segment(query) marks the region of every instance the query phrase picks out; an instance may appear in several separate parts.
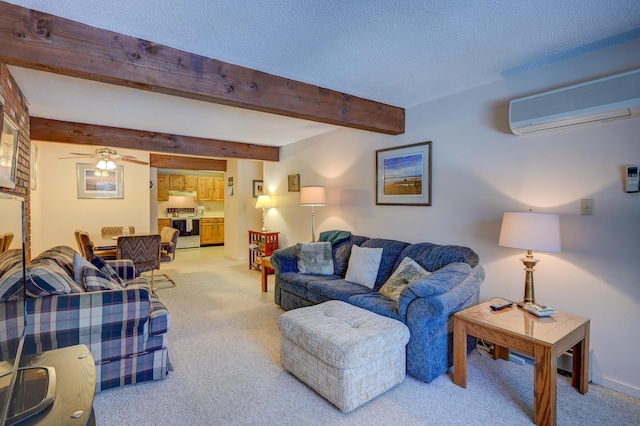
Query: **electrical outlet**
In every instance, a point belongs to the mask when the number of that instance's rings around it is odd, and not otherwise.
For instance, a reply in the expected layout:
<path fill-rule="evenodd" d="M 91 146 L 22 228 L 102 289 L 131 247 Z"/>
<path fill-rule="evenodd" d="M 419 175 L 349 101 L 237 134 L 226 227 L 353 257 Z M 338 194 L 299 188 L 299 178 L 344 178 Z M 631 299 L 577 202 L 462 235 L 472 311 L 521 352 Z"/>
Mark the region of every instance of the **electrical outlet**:
<path fill-rule="evenodd" d="M 580 214 L 583 215 L 594 215 L 594 200 L 592 199 L 582 199 L 580 203 Z"/>

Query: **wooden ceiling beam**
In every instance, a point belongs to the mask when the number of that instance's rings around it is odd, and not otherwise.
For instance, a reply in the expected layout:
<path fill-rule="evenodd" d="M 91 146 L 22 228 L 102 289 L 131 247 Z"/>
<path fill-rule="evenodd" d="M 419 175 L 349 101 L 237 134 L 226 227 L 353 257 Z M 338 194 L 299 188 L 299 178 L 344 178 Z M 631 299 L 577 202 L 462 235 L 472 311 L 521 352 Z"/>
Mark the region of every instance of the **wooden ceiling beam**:
<path fill-rule="evenodd" d="M 223 160 L 181 156 L 174 156 L 158 154 L 150 154 L 150 167 L 189 170 L 200 170 L 226 172 L 227 168 L 227 161 Z"/>
<path fill-rule="evenodd" d="M 279 148 L 277 147 L 234 142 L 137 130 L 61 121 L 35 117 L 30 118 L 30 129 L 31 139 L 54 142 L 125 148 L 172 154 L 193 155 L 208 157 L 233 158 L 270 161 L 279 161 Z"/>
<path fill-rule="evenodd" d="M 167 46 L 102 29 L 0 1 L 0 60 L 12 65 L 160 93 L 225 105 L 393 135 L 405 133 L 405 109 L 296 81 L 172 48 Z"/>

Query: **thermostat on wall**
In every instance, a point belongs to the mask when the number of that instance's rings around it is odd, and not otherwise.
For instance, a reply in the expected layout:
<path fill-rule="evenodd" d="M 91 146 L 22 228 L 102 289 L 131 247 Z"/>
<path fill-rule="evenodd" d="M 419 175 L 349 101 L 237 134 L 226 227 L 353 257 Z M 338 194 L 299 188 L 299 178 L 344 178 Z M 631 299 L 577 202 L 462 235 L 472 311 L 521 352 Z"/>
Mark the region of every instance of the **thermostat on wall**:
<path fill-rule="evenodd" d="M 639 192 L 639 185 L 640 181 L 639 170 L 639 165 L 627 165 L 626 168 L 626 192 L 628 193 Z"/>

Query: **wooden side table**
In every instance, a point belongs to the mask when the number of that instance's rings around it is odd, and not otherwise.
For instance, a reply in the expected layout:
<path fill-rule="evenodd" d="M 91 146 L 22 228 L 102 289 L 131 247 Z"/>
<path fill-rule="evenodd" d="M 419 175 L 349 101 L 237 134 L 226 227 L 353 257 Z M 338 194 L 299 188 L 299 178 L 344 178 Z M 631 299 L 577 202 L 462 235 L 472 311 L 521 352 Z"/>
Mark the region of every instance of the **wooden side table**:
<path fill-rule="evenodd" d="M 261 272 L 262 288 L 262 292 L 267 292 L 267 284 L 269 269 L 273 269 L 273 266 L 270 262 L 270 256 L 266 256 L 261 258 L 261 266 L 262 264 Z"/>
<path fill-rule="evenodd" d="M 494 358 L 509 359 L 508 347 L 514 349 L 521 353 L 532 356 L 534 360 L 534 423 L 538 425 L 555 425 L 557 421 L 557 358 L 569 348 L 573 348 L 573 367 L 572 384 L 582 395 L 588 391 L 589 347 L 590 319 L 560 312 L 548 317 L 539 318 L 517 307 L 517 305 L 500 311 L 491 311 L 489 301 L 459 312 L 454 315 L 454 383 L 466 389 L 467 381 L 467 336 L 471 335 L 486 340 L 495 344 Z"/>
<path fill-rule="evenodd" d="M 249 230 L 249 268 L 251 269 L 262 270 L 259 259 L 265 256 L 270 256 L 279 246 L 279 232 L 265 231 L 266 232 Z"/>

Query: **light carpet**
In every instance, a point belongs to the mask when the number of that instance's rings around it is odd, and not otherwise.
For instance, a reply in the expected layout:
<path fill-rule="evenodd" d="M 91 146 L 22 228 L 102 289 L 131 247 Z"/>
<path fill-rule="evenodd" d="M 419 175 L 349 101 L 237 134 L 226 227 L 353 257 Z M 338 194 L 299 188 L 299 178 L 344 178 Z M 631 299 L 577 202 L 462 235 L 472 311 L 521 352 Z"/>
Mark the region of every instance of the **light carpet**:
<path fill-rule="evenodd" d="M 171 325 L 168 337 L 169 352 L 175 369 L 163 380 L 122 387 L 95 394 L 94 406 L 98 425 L 429 425 L 507 424 L 512 425 L 531 425 L 533 417 L 533 366 L 492 359 L 485 351 L 475 351 L 469 356 L 467 389 L 456 387 L 449 372 L 428 384 L 407 376 L 404 382 L 348 414 L 344 414 L 280 366 L 280 336 L 276 321 L 284 311 L 273 302 L 273 276 L 269 276 L 269 292 L 261 293 L 260 272 L 248 269 L 247 263 L 231 261 L 223 257 L 221 247 L 178 250 L 175 261 L 161 268 L 178 283 L 178 287 L 158 290 L 158 294 L 171 313 Z M 558 425 L 621 425 L 640 424 L 640 400 L 591 383 L 587 394 L 581 396 L 570 384 L 570 379 L 558 376 Z"/>

